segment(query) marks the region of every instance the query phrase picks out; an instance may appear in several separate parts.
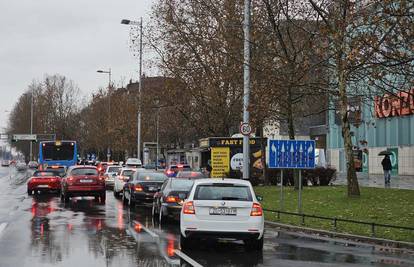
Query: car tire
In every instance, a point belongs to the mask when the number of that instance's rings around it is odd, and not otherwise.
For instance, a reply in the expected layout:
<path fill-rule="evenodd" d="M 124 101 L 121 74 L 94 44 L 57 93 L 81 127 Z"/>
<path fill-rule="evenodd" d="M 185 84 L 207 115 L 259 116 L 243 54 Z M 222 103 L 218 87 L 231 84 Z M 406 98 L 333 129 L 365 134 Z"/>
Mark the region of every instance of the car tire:
<path fill-rule="evenodd" d="M 157 210 L 155 206 L 156 205 L 154 201 L 152 207 L 152 214 L 153 218 L 157 217 L 155 216 L 158 215 Z"/>
<path fill-rule="evenodd" d="M 29 196 L 33 194 L 32 193 L 33 191 L 28 189 L 27 192 Z"/>
<path fill-rule="evenodd" d="M 126 205 L 128 204 L 128 201 L 125 195 L 125 192 L 123 192 L 122 201 L 123 204 Z"/>
<path fill-rule="evenodd" d="M 162 223 L 166 223 L 168 219 L 168 215 L 167 217 L 165 213 L 163 210 L 162 206 L 161 206 L 158 211 L 159 219 L 158 217 L 160 225 Z"/>
<path fill-rule="evenodd" d="M 66 193 L 64 196 L 63 194 L 64 202 L 67 203 L 70 201 L 70 197 L 69 196 L 68 197 Z"/>
<path fill-rule="evenodd" d="M 135 203 L 132 201 L 131 194 L 130 195 L 130 196 L 128 200 L 128 205 L 130 209 L 133 209 L 135 207 Z"/>
<path fill-rule="evenodd" d="M 261 251 L 263 248 L 264 242 L 264 238 L 262 234 L 262 237 L 259 239 L 251 239 L 243 241 L 245 242 L 246 249 L 250 251 Z"/>
<path fill-rule="evenodd" d="M 192 248 L 192 246 L 193 240 L 188 237 L 184 237 L 180 232 L 180 244 L 181 250 L 185 250 L 184 251 Z"/>
<path fill-rule="evenodd" d="M 119 199 L 120 195 L 121 194 L 114 189 L 113 193 L 115 198 Z"/>
<path fill-rule="evenodd" d="M 106 192 L 105 192 L 101 194 L 100 197 L 100 202 L 101 204 L 105 204 L 106 200 Z"/>

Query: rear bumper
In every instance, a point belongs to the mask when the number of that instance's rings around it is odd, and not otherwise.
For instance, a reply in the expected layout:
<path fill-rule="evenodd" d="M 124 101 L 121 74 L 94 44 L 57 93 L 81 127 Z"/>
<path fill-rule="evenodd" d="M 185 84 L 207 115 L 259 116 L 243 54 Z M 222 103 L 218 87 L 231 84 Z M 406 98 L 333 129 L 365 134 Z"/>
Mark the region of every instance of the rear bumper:
<path fill-rule="evenodd" d="M 104 185 L 97 185 L 95 186 L 68 186 L 65 191 L 65 194 L 69 196 L 99 196 L 106 193 L 106 189 Z"/>
<path fill-rule="evenodd" d="M 154 193 L 142 192 L 133 192 L 132 195 L 131 200 L 135 202 L 146 202 L 151 203 L 153 202 L 155 191 Z"/>
<path fill-rule="evenodd" d="M 180 215 L 182 207 L 181 205 L 173 204 L 162 203 L 162 208 L 166 210 L 167 213 L 166 214 L 167 216 L 174 219 L 175 220 L 180 220 Z"/>
<path fill-rule="evenodd" d="M 260 233 L 256 232 L 220 232 L 204 231 L 188 230 L 186 231 L 185 232 L 185 236 L 191 238 L 214 238 L 212 239 L 219 238 L 228 238 L 240 240 L 259 239 L 261 235 Z"/>
<path fill-rule="evenodd" d="M 59 191 L 61 189 L 61 185 L 59 184 L 48 184 L 47 187 L 42 187 L 42 185 L 28 185 L 28 190 L 35 191 Z"/>
<path fill-rule="evenodd" d="M 105 182 L 105 186 L 108 187 L 114 187 L 114 180 L 106 180 Z"/>
<path fill-rule="evenodd" d="M 264 220 L 263 216 L 257 217 L 251 217 L 247 220 L 239 221 L 241 220 L 221 220 L 218 217 L 217 220 L 202 220 L 197 218 L 196 215 L 186 215 L 180 213 L 180 229 L 181 233 L 185 236 L 201 236 L 220 238 L 224 238 L 245 239 L 254 238 L 258 239 L 263 235 L 264 229 Z"/>

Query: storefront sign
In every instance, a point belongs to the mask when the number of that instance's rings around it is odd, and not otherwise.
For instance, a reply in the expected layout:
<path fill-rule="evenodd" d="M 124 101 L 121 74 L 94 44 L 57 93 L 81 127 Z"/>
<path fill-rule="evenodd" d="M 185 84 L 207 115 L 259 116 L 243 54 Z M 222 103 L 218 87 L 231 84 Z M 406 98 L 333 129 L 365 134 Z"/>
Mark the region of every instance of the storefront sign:
<path fill-rule="evenodd" d="M 211 177 L 220 178 L 225 177 L 228 175 L 230 168 L 229 164 L 230 162 L 230 148 L 228 147 L 212 147 L 211 150 L 211 164 L 212 170 Z"/>
<path fill-rule="evenodd" d="M 377 118 L 381 118 L 396 117 L 401 116 L 410 115 L 414 114 L 414 89 L 412 89 L 408 92 L 400 92 L 395 95 L 386 94 L 381 97 L 377 96 L 375 99 L 375 115 Z"/>

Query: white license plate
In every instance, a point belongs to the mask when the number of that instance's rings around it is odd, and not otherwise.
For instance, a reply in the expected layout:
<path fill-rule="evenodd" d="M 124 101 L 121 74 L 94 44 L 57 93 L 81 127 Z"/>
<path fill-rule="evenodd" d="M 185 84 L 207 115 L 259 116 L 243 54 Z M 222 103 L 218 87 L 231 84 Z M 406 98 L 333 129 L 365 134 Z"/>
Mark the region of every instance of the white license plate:
<path fill-rule="evenodd" d="M 46 185 L 39 185 L 36 187 L 41 188 L 47 188 L 50 186 Z"/>
<path fill-rule="evenodd" d="M 80 182 L 83 183 L 91 183 L 94 181 L 91 179 L 81 179 Z"/>
<path fill-rule="evenodd" d="M 235 208 L 220 207 L 218 208 L 210 208 L 209 212 L 211 216 L 212 215 L 223 215 L 236 216 L 237 214 L 237 209 Z"/>
<path fill-rule="evenodd" d="M 151 191 L 155 191 L 158 189 L 154 187 L 149 187 L 148 190 Z"/>

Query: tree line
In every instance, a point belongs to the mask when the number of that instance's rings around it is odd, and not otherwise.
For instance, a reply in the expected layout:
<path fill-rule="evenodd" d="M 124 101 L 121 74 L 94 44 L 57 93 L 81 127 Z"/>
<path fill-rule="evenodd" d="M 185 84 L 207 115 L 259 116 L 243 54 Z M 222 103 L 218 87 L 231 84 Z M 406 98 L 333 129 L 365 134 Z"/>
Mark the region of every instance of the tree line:
<path fill-rule="evenodd" d="M 228 136 L 237 132 L 242 116 L 243 86 L 243 0 L 202 0 L 192 1 L 156 0 L 153 6 L 150 22 L 146 25 L 145 36 L 146 46 L 156 52 L 156 57 L 151 59 L 163 78 L 157 80 L 143 79 L 144 92 L 141 101 L 133 84 L 119 89 L 111 85 L 94 93 L 85 104 L 77 98 L 77 87 L 65 77 L 59 75 L 47 76 L 43 82 L 31 84 L 27 92 L 21 96 L 10 116 L 9 131 L 14 132 L 27 131 L 30 92 L 34 87 L 35 115 L 35 132 L 56 132 L 59 138 L 78 139 L 85 151 L 95 151 L 105 155 L 107 147 L 116 148 L 119 157 L 126 154 L 133 155 L 136 147 L 136 115 L 138 111 L 138 102 L 142 103 L 143 118 L 142 125 L 143 141 L 154 141 L 158 117 L 161 142 L 164 146 L 197 142 L 198 138 L 210 136 Z M 364 103 L 369 104 L 375 96 L 387 93 L 396 95 L 397 91 L 407 91 L 413 85 L 414 33 L 414 2 L 406 0 L 385 1 L 317 0 L 259 0 L 253 2 L 252 15 L 251 61 L 252 85 L 250 110 L 252 124 L 259 135 L 266 124 L 273 123 L 287 128 L 289 138 L 294 139 L 301 125 L 309 118 L 336 108 L 340 114 L 347 166 L 348 192 L 350 196 L 360 195 L 352 153 L 350 113 L 349 106 L 352 98 L 357 97 Z M 132 39 L 131 46 L 136 49 L 137 41 Z"/>

